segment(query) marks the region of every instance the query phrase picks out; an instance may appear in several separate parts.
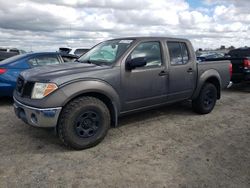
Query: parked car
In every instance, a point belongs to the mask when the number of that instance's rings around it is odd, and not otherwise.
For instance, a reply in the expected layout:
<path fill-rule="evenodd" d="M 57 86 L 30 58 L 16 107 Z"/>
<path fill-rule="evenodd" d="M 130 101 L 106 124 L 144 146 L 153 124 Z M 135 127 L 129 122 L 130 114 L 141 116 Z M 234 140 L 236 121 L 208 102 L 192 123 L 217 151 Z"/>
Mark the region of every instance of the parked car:
<path fill-rule="evenodd" d="M 215 59 L 208 58 L 205 60 L 203 61 L 211 61 L 209 60 L 218 61 L 227 60 L 231 62 L 232 66 L 232 74 L 231 81 L 234 83 L 238 83 L 243 82 L 250 81 L 250 48 L 248 47 L 244 47 L 246 48 L 240 48 L 229 51 L 229 53 L 225 55 L 227 56 Z"/>
<path fill-rule="evenodd" d="M 39 53 L 28 53 L 11 57 L 0 62 L 0 97 L 7 96 L 12 96 L 14 90 L 16 86 L 16 81 L 18 76 L 20 72 L 25 70 L 28 69 L 39 66 L 55 64 L 60 64 L 73 61 L 76 57 L 72 55 L 67 54 L 63 54 L 52 52 L 41 52 Z"/>
<path fill-rule="evenodd" d="M 138 111 L 183 100 L 192 100 L 192 104 L 194 111 L 200 114 L 206 114 L 212 111 L 217 101 L 221 96 L 221 89 L 226 87 L 230 81 L 230 61 L 225 61 L 200 63 L 196 63 L 196 57 L 192 45 L 188 40 L 182 39 L 150 37 L 127 38 L 108 40 L 97 45 L 79 59 L 80 63 L 67 64 L 55 66 L 36 68 L 32 70 L 22 72 L 18 79 L 18 84 L 14 94 L 14 107 L 16 115 L 25 122 L 36 127 L 55 127 L 62 142 L 67 146 L 77 149 L 82 149 L 94 146 L 100 142 L 106 135 L 110 126 L 116 127 L 118 123 L 118 117 L 124 115 Z"/>
<path fill-rule="evenodd" d="M 60 54 L 60 55 L 65 63 L 71 62 L 75 62 L 79 57 L 76 55 L 61 53 Z"/>
<path fill-rule="evenodd" d="M 61 47 L 60 49 L 59 47 L 59 52 L 68 54 L 77 55 L 75 56 L 79 57 L 89 51 L 89 49 L 87 48 L 75 48 Z"/>
<path fill-rule="evenodd" d="M 0 61 L 1 61 L 8 58 L 18 55 L 25 53 L 27 53 L 23 50 L 21 50 L 14 48 L 0 48 Z"/>

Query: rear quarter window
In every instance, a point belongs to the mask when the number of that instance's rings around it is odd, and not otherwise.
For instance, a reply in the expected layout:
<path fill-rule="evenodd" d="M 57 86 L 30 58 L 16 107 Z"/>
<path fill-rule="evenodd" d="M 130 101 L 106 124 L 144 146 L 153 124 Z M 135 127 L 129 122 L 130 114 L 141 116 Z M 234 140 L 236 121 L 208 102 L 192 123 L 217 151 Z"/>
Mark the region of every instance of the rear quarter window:
<path fill-rule="evenodd" d="M 32 66 L 34 67 L 36 66 L 40 66 L 51 65 L 60 64 L 60 62 L 57 56 L 55 55 L 51 56 L 45 55 L 47 56 L 40 56 L 29 59 L 28 63 Z"/>

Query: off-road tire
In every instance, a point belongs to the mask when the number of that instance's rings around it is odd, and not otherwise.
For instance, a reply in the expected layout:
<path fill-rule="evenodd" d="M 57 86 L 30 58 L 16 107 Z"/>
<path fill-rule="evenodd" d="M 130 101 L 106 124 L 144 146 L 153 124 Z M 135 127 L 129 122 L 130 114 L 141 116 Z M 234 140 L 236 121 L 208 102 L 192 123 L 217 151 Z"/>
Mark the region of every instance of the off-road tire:
<path fill-rule="evenodd" d="M 217 99 L 217 89 L 214 84 L 209 83 L 205 83 L 200 92 L 198 97 L 192 101 L 192 107 L 194 111 L 195 112 L 199 114 L 206 114 L 210 113 L 213 109 L 216 103 Z"/>
<path fill-rule="evenodd" d="M 84 96 L 85 97 L 80 97 L 73 100 L 66 105 L 63 109 L 59 118 L 58 125 L 58 135 L 60 139 L 64 144 L 66 146 L 75 149 L 79 150 L 88 148 L 92 147 L 96 145 L 102 141 L 106 135 L 110 127 L 111 121 L 110 116 L 110 112 L 106 105 L 100 100 L 96 98 L 92 97 Z M 86 112 L 92 112 L 97 114 L 99 118 L 100 122 L 98 122 L 98 127 L 96 133 L 92 136 L 86 138 L 79 134 L 79 129 L 76 128 L 76 126 L 80 126 L 75 122 L 79 122 L 78 120 L 81 115 Z"/>

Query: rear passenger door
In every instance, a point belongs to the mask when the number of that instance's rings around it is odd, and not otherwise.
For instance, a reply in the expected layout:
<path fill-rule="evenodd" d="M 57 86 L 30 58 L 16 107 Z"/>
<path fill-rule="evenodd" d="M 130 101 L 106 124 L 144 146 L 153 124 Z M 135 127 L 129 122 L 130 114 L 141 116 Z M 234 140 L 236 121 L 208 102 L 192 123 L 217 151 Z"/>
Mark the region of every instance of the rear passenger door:
<path fill-rule="evenodd" d="M 169 86 L 168 99 L 171 101 L 184 99 L 188 98 L 192 95 L 196 82 L 195 77 L 196 79 L 195 70 L 195 63 L 197 62 L 193 62 L 190 57 L 190 51 L 189 51 L 186 43 L 185 42 L 173 41 L 167 41 L 168 52 L 169 58 Z"/>

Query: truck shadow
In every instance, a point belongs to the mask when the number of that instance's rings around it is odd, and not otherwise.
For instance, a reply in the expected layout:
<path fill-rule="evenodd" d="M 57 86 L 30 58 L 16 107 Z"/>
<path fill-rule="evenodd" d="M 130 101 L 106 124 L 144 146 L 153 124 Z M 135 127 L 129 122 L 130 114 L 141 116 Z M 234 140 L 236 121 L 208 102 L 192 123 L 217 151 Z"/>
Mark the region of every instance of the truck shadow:
<path fill-rule="evenodd" d="M 184 102 L 180 102 L 168 105 L 163 106 L 153 109 L 135 113 L 124 116 L 120 118 L 119 117 L 119 122 L 118 127 L 125 126 L 128 124 L 140 123 L 144 121 L 148 121 L 150 120 L 159 118 L 163 116 L 181 115 L 184 116 L 196 115 L 197 114 L 192 111 L 192 106 L 190 101 L 182 101 Z"/>

